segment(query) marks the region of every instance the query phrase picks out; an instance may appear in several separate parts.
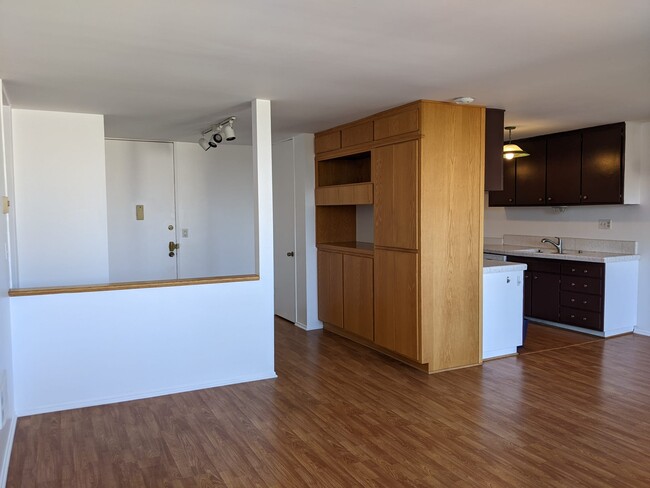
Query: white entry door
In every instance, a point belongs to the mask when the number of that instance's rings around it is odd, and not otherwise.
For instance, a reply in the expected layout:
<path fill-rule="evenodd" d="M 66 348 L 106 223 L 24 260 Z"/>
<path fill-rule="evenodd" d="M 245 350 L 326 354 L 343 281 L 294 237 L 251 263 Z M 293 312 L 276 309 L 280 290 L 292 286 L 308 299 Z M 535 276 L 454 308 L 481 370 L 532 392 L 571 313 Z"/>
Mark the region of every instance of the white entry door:
<path fill-rule="evenodd" d="M 272 155 L 273 167 L 273 204 L 274 236 L 275 314 L 295 323 L 296 319 L 296 299 L 295 216 L 294 161 L 294 154 L 293 139 L 273 145 Z"/>
<path fill-rule="evenodd" d="M 178 242 L 176 237 L 173 144 L 114 140 L 106 140 L 106 163 L 108 218 L 109 276 L 111 282 L 177 279 L 176 251 L 170 249 L 170 243 Z"/>

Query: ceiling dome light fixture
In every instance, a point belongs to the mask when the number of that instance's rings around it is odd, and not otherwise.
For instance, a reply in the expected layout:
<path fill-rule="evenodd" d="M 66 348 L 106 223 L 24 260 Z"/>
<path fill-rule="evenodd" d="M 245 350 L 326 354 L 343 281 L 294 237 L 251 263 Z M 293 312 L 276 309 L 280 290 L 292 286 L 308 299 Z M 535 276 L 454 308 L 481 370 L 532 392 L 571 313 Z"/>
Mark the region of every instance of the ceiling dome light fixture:
<path fill-rule="evenodd" d="M 511 135 L 512 130 L 516 129 L 516 126 L 508 126 L 504 129 L 509 131 L 508 143 L 503 146 L 503 155 L 504 159 L 511 160 L 517 158 L 529 156 L 530 154 L 526 153 L 522 148 L 515 144 L 512 144 L 512 140 Z"/>
<path fill-rule="evenodd" d="M 459 104 L 470 104 L 474 102 L 476 100 L 472 97 L 467 96 L 463 96 L 461 97 L 457 97 L 452 100 L 454 103 Z"/>
<path fill-rule="evenodd" d="M 206 151 L 211 148 L 216 148 L 218 144 L 222 142 L 225 137 L 225 141 L 232 141 L 236 138 L 233 126 L 236 116 L 231 116 L 217 124 L 214 125 L 202 132 L 202 136 L 197 143 Z"/>

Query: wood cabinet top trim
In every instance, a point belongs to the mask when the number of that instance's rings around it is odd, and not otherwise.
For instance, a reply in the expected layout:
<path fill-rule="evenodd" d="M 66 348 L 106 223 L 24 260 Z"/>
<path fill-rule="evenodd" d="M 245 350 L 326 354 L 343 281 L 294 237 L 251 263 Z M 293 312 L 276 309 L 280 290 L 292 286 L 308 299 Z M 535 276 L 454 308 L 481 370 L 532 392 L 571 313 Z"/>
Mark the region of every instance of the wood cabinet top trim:
<path fill-rule="evenodd" d="M 53 294 L 70 293 L 97 292 L 149 288 L 198 285 L 251 281 L 259 281 L 259 275 L 235 275 L 237 276 L 211 277 L 167 280 L 128 282 L 88 285 L 24 288 L 9 289 L 8 296 L 13 297 L 32 296 Z"/>

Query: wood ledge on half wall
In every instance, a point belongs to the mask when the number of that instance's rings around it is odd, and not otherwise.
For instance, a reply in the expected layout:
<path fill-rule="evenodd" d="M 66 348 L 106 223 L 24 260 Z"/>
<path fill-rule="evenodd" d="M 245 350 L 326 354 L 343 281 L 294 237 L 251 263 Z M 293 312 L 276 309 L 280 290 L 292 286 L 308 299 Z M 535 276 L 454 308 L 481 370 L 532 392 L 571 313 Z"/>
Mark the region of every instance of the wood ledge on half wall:
<path fill-rule="evenodd" d="M 259 275 L 255 274 L 248 275 L 240 275 L 217 277 L 208 277 L 166 280 L 148 281 L 126 282 L 103 284 L 44 287 L 10 289 L 8 293 L 10 297 L 32 296 L 53 294 L 94 292 L 149 288 L 197 285 L 252 281 L 259 281 Z"/>

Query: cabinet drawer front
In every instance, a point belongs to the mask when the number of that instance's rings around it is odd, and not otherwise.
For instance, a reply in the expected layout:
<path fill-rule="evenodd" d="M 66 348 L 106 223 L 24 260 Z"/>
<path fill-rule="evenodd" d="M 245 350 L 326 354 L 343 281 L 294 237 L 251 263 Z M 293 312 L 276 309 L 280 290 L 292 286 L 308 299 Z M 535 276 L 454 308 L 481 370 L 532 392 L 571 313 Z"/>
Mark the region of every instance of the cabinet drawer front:
<path fill-rule="evenodd" d="M 341 147 L 341 131 L 337 131 L 321 134 L 316 136 L 314 141 L 315 149 L 315 153 L 320 153 L 338 149 L 342 148 Z"/>
<path fill-rule="evenodd" d="M 528 258 L 516 256 L 507 256 L 507 261 L 517 262 L 526 264 L 528 266 L 527 271 L 532 272 L 541 272 L 559 274 L 561 269 L 560 263 L 554 260 L 544 259 L 540 259 Z"/>
<path fill-rule="evenodd" d="M 364 123 L 345 128 L 341 130 L 341 147 L 347 147 L 352 146 L 373 141 L 373 121 L 369 121 Z"/>
<path fill-rule="evenodd" d="M 374 123 L 374 140 L 378 140 L 411 132 L 417 131 L 419 128 L 419 112 L 417 108 L 409 111 L 402 112 L 375 120 Z"/>
<path fill-rule="evenodd" d="M 601 314 L 593 312 L 568 308 L 566 307 L 561 307 L 560 312 L 560 322 L 570 325 L 596 330 L 603 330 L 601 319 Z"/>
<path fill-rule="evenodd" d="M 560 297 L 560 302 L 563 307 L 568 307 L 595 312 L 602 312 L 602 298 L 597 295 L 593 295 L 563 291 Z"/>
<path fill-rule="evenodd" d="M 563 276 L 561 282 L 561 288 L 562 290 L 593 294 L 602 295 L 602 280 L 591 278 Z"/>
<path fill-rule="evenodd" d="M 567 262 L 569 263 L 562 263 L 561 271 L 563 275 L 574 276 L 580 276 L 596 278 L 602 278 L 604 273 L 604 265 L 597 263 Z"/>

